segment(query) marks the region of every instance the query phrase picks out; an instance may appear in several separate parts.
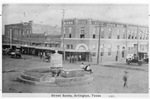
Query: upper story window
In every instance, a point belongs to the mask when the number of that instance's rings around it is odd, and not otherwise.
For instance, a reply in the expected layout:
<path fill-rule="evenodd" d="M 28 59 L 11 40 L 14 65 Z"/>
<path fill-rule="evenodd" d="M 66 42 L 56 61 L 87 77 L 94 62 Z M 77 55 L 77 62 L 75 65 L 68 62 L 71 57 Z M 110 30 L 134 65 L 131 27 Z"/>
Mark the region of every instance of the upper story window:
<path fill-rule="evenodd" d="M 111 45 L 108 45 L 108 55 L 111 55 Z"/>
<path fill-rule="evenodd" d="M 129 29 L 128 31 L 128 39 L 132 38 L 131 37 L 131 33 Z"/>
<path fill-rule="evenodd" d="M 64 35 L 66 32 L 66 28 L 64 26 L 63 31 Z"/>
<path fill-rule="evenodd" d="M 96 38 L 95 35 L 96 34 L 93 34 L 93 38 Z"/>
<path fill-rule="evenodd" d="M 84 34 L 85 32 L 85 30 L 81 30 L 81 33 Z"/>
<path fill-rule="evenodd" d="M 69 33 L 73 32 L 72 31 L 72 27 L 69 27 Z"/>
<path fill-rule="evenodd" d="M 109 29 L 108 32 L 108 38 L 111 38 L 111 33 L 112 29 Z"/>
<path fill-rule="evenodd" d="M 118 28 L 117 33 L 117 39 L 120 39 L 120 34 L 119 36 L 120 32 L 119 34 L 120 30 Z"/>
<path fill-rule="evenodd" d="M 68 24 L 74 24 L 74 22 L 72 21 L 66 21 L 63 23 L 67 25 Z"/>
<path fill-rule="evenodd" d="M 71 34 L 69 34 L 69 38 L 71 38 Z"/>
<path fill-rule="evenodd" d="M 104 54 L 104 45 L 100 45 L 100 51 L 102 57 Z"/>
<path fill-rule="evenodd" d="M 134 38 L 137 39 L 137 33 L 138 32 L 134 31 Z"/>
<path fill-rule="evenodd" d="M 123 32 L 123 39 L 125 39 L 125 30 L 121 31 Z"/>
<path fill-rule="evenodd" d="M 101 38 L 104 38 L 104 28 L 101 28 Z"/>
<path fill-rule="evenodd" d="M 134 33 L 135 32 L 131 31 L 132 39 L 134 39 Z"/>
<path fill-rule="evenodd" d="M 139 34 L 140 39 L 142 39 L 142 33 L 140 31 Z"/>
<path fill-rule="evenodd" d="M 85 38 L 85 34 L 80 34 L 80 38 Z"/>

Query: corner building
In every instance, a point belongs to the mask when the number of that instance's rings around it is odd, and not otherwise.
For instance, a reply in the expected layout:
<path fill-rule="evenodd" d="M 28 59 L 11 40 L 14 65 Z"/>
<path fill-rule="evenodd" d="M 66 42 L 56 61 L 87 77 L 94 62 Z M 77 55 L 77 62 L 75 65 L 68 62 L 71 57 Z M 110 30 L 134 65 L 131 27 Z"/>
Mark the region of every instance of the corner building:
<path fill-rule="evenodd" d="M 140 59 L 144 57 L 148 52 L 148 28 L 147 26 L 143 26 L 128 24 L 112 22 L 108 22 L 99 20 L 89 19 L 79 19 L 73 18 L 75 19 L 66 19 L 62 20 L 62 36 L 61 40 L 63 45 L 63 41 L 66 51 L 66 59 L 70 59 L 68 58 L 73 55 L 79 57 L 80 54 L 82 58 L 82 61 L 88 61 L 96 63 L 98 60 L 96 59 L 99 59 L 100 64 L 101 63 L 106 62 L 124 61 L 128 53 L 129 54 L 133 54 L 137 55 Z"/>

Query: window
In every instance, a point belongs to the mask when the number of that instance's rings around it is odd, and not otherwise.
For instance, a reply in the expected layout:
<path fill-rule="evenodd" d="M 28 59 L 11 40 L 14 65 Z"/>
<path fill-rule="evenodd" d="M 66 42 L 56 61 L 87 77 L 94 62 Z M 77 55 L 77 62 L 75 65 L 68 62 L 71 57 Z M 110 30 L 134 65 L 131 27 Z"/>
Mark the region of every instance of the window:
<path fill-rule="evenodd" d="M 137 38 L 137 33 L 138 32 L 134 31 L 134 36 L 136 40 Z"/>
<path fill-rule="evenodd" d="M 64 37 L 65 39 L 65 35 L 64 33 Z"/>
<path fill-rule="evenodd" d="M 134 32 L 133 31 L 131 32 L 132 38 L 133 40 L 134 38 Z"/>
<path fill-rule="evenodd" d="M 96 50 L 96 45 L 94 43 L 92 46 L 92 50 Z"/>
<path fill-rule="evenodd" d="M 122 58 L 126 57 L 125 56 L 125 47 L 123 45 L 122 52 Z"/>
<path fill-rule="evenodd" d="M 145 38 L 145 33 L 143 33 L 143 41 Z"/>
<path fill-rule="evenodd" d="M 104 54 L 104 46 L 102 45 L 100 45 L 100 53 L 102 57 Z"/>
<path fill-rule="evenodd" d="M 121 38 L 120 37 L 119 32 L 119 28 L 117 31 L 117 39 Z"/>
<path fill-rule="evenodd" d="M 80 34 L 80 38 L 85 38 L 85 35 L 84 34 Z"/>
<path fill-rule="evenodd" d="M 67 49 L 73 49 L 73 45 L 67 44 Z"/>
<path fill-rule="evenodd" d="M 85 32 L 85 30 L 81 30 L 81 33 L 84 34 Z"/>
<path fill-rule="evenodd" d="M 72 27 L 69 27 L 69 33 L 73 32 L 72 31 Z"/>
<path fill-rule="evenodd" d="M 117 45 L 117 57 L 119 54 L 119 45 Z"/>
<path fill-rule="evenodd" d="M 128 39 L 132 38 L 131 37 L 130 30 L 128 30 Z"/>
<path fill-rule="evenodd" d="M 71 49 L 73 49 L 73 45 L 71 45 Z"/>
<path fill-rule="evenodd" d="M 111 55 L 111 45 L 108 45 L 108 55 Z"/>
<path fill-rule="evenodd" d="M 66 28 L 64 26 L 63 31 L 64 35 L 66 32 Z"/>
<path fill-rule="evenodd" d="M 108 38 L 111 38 L 111 29 L 109 29 L 108 36 Z"/>
<path fill-rule="evenodd" d="M 95 38 L 95 34 L 93 34 L 93 38 Z"/>
<path fill-rule="evenodd" d="M 70 45 L 67 45 L 67 49 L 70 49 Z"/>
<path fill-rule="evenodd" d="M 101 28 L 101 38 L 104 38 L 104 28 Z"/>
<path fill-rule="evenodd" d="M 142 33 L 140 31 L 139 36 L 140 34 L 140 39 L 142 39 Z"/>
<path fill-rule="evenodd" d="M 96 34 L 96 30 L 97 29 L 93 28 L 93 34 Z"/>
<path fill-rule="evenodd" d="M 125 39 L 125 30 L 121 31 L 123 32 L 123 39 Z"/>
<path fill-rule="evenodd" d="M 71 38 L 71 34 L 69 34 L 69 38 Z"/>

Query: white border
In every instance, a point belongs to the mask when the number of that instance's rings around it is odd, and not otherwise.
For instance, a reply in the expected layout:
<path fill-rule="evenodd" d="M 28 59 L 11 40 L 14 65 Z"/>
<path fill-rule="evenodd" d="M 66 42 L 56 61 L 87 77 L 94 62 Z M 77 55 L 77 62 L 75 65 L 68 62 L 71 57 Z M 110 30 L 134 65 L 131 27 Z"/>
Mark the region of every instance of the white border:
<path fill-rule="evenodd" d="M 129 0 L 81 0 L 83 1 L 79 0 L 34 0 L 36 1 L 32 0 L 2 0 L 0 1 L 1 5 L 0 10 L 0 15 L 2 15 L 2 4 L 7 3 L 48 3 L 63 4 L 61 3 L 65 4 L 63 3 L 72 4 L 70 3 L 77 4 L 99 4 L 97 3 L 102 4 L 150 4 L 150 0 L 131 0 L 133 1 Z M 104 95 L 105 98 L 109 98 L 108 95 L 115 95 L 115 97 L 123 97 L 128 98 L 126 97 L 130 98 L 129 97 L 131 98 L 136 97 L 144 99 L 147 98 L 147 95 L 143 94 L 114 94 L 110 93 L 112 94 L 102 94 L 100 95 Z M 49 97 L 49 94 L 3 94 L 3 96 L 18 97 L 18 96 L 25 97 L 25 96 L 34 97 L 35 95 L 36 99 L 38 96 L 39 98 L 44 97 Z M 1 79 L 2 72 L 0 72 L 0 80 L 1 78 L 0 86 L 1 84 L 0 89 L 1 92 L 0 95 L 2 98 L 2 77 Z M 2 34 L 2 18 L 0 18 L 0 23 L 1 21 L 0 28 Z M 1 38 L 0 44 L 2 44 L 2 39 L 0 35 L 0 40 Z M 1 63 L 2 65 L 2 59 L 0 59 Z M 2 70 L 2 66 L 0 66 L 1 71 Z M 58 98 L 56 99 L 60 99 L 62 98 Z M 0 49 L 1 51 L 1 46 Z"/>

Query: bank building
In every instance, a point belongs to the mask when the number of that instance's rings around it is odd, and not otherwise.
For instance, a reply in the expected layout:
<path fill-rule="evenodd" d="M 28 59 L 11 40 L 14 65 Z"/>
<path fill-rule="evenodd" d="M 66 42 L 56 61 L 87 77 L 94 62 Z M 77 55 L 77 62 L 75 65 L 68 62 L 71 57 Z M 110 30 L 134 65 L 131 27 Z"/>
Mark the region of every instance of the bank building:
<path fill-rule="evenodd" d="M 148 30 L 148 26 L 142 26 L 133 24 L 129 24 L 113 22 L 104 21 L 91 19 L 80 19 L 75 18 L 71 19 L 66 19 L 62 20 L 62 26 L 61 39 L 63 44 L 64 42 L 66 53 L 66 57 L 64 57 L 68 60 L 70 56 L 74 55 L 78 57 L 79 57 L 79 54 L 82 58 L 82 61 L 90 61 L 95 63 L 97 62 L 101 63 L 106 62 L 124 61 L 127 55 L 130 54 L 134 54 L 138 56 L 140 60 L 141 59 L 146 55 L 148 54 Z"/>

